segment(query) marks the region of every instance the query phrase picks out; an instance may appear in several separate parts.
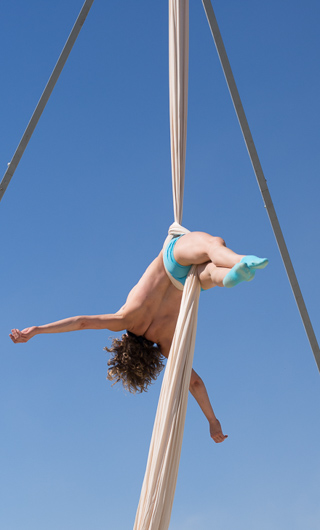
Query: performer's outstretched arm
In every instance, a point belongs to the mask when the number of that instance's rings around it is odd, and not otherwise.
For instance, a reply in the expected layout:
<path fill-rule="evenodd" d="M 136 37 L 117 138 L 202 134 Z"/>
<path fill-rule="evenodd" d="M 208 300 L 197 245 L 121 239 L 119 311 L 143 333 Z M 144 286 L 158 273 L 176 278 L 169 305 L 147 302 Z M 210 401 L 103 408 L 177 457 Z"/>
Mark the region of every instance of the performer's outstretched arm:
<path fill-rule="evenodd" d="M 221 426 L 219 421 L 216 417 L 212 408 L 206 388 L 202 380 L 196 372 L 193 369 L 192 372 L 189 390 L 194 397 L 198 403 L 201 409 L 205 415 L 209 423 L 210 435 L 216 443 L 223 442 L 228 436 L 223 434 Z"/>
<path fill-rule="evenodd" d="M 24 343 L 26 342 L 36 335 L 40 334 L 55 333 L 60 333 L 88 329 L 108 329 L 111 331 L 120 331 L 127 328 L 126 317 L 121 313 L 117 313 L 115 314 L 98 315 L 88 316 L 77 316 L 68 318 L 44 325 L 40 326 L 33 326 L 26 328 L 21 331 L 17 329 L 12 329 L 10 337 L 14 343 Z"/>

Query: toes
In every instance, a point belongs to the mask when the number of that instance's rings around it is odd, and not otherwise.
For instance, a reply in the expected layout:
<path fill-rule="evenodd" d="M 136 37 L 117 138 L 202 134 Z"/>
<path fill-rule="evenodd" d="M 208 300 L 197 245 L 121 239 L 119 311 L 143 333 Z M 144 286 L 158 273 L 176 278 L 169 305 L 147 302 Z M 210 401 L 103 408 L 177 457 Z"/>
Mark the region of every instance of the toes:
<path fill-rule="evenodd" d="M 245 263 L 246 264 L 252 269 L 262 269 L 266 267 L 270 261 L 266 258 L 260 258 L 256 256 L 250 255 L 248 255 L 241 259 L 241 263 Z"/>

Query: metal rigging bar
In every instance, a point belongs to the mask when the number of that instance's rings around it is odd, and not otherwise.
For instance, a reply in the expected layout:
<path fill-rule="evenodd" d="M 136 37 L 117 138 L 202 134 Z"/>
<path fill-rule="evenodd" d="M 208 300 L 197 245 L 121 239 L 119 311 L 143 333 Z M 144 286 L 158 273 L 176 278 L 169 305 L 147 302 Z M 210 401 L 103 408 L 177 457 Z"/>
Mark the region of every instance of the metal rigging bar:
<path fill-rule="evenodd" d="M 212 5 L 210 0 L 202 0 L 205 11 L 214 40 L 230 93 L 244 138 L 255 173 L 257 180 L 272 227 L 288 277 L 313 353 L 320 372 L 320 350 L 306 306 L 301 291 L 284 238 L 267 185 L 247 120 L 227 55 L 217 22 Z"/>
<path fill-rule="evenodd" d="M 75 42 L 86 19 L 88 13 L 94 1 L 95 0 L 86 0 L 84 3 L 70 34 L 67 40 L 59 58 L 55 66 L 33 114 L 17 148 L 0 184 L 0 202 L 15 171 L 19 163 L 44 109 L 47 103 L 64 66 Z"/>

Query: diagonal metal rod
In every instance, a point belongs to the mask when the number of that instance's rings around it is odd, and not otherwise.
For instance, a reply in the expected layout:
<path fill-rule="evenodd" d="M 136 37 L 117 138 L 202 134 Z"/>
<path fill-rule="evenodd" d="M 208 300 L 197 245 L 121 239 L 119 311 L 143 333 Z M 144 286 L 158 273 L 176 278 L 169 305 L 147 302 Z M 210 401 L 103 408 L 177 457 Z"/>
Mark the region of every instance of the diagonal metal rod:
<path fill-rule="evenodd" d="M 24 133 L 17 148 L 0 184 L 0 202 L 17 167 L 39 120 L 65 64 L 73 46 L 79 34 L 94 0 L 86 0 L 84 3 L 65 45 L 48 81 L 34 112 Z"/>
<path fill-rule="evenodd" d="M 279 249 L 289 280 L 311 347 L 319 370 L 320 372 L 320 350 L 299 285 L 292 263 L 284 238 L 267 185 L 247 120 L 224 45 L 217 22 L 212 5 L 210 0 L 202 0 L 205 11 L 214 40 L 230 93 L 244 138 L 264 202 L 274 233 Z"/>

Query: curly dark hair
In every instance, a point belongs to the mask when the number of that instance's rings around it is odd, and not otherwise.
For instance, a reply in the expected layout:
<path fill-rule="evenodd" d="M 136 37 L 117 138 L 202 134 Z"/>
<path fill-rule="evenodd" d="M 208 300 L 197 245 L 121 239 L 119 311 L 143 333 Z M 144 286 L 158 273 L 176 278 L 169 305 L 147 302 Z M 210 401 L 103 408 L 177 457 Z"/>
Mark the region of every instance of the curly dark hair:
<path fill-rule="evenodd" d="M 112 354 L 108 362 L 109 367 L 107 378 L 115 384 L 121 381 L 125 389 L 132 393 L 147 391 L 149 385 L 157 378 L 163 367 L 163 358 L 159 346 L 148 340 L 142 336 L 138 336 L 130 332 L 126 332 L 121 338 L 114 338 L 110 349 L 107 347 L 103 348 Z"/>

